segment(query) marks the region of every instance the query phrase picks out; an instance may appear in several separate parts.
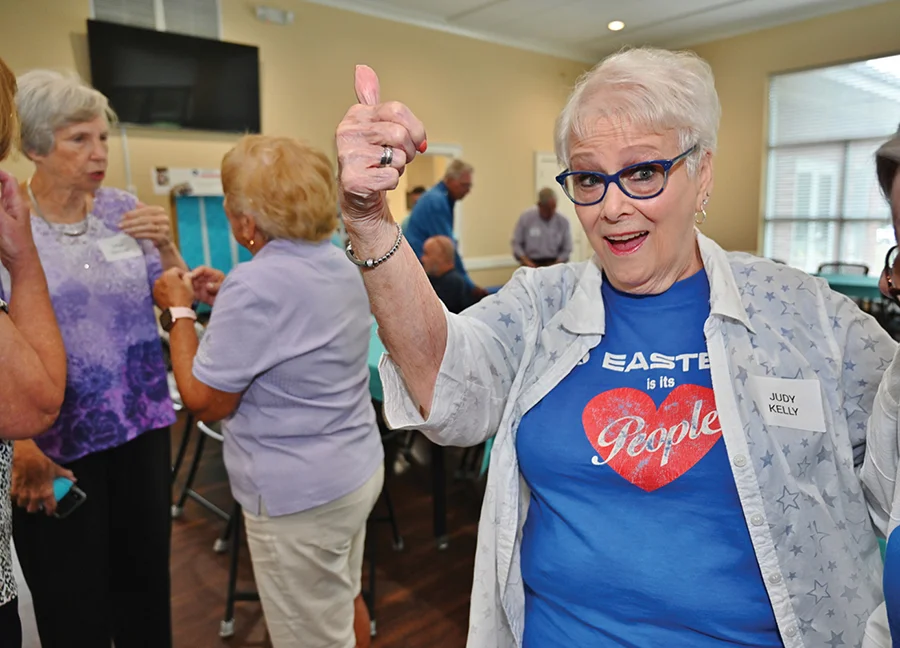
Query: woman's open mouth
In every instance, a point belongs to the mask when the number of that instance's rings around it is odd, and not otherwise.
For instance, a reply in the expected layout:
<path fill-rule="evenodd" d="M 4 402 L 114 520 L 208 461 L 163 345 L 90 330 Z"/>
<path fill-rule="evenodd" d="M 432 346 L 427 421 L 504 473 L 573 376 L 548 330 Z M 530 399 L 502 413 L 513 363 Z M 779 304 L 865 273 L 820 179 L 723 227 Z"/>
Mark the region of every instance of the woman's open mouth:
<path fill-rule="evenodd" d="M 641 247 L 648 236 L 649 232 L 645 231 L 639 231 L 604 237 L 611 251 L 617 255 L 625 255 L 633 253 Z"/>

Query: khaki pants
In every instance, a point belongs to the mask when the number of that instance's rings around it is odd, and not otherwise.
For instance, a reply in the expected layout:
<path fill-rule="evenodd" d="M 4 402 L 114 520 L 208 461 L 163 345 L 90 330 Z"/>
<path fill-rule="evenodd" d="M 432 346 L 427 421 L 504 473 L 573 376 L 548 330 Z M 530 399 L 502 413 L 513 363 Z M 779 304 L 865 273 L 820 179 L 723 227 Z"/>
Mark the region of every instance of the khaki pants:
<path fill-rule="evenodd" d="M 383 464 L 361 488 L 337 500 L 300 513 L 270 518 L 264 508 L 258 517 L 244 512 L 247 535 L 256 582 L 273 648 L 355 648 L 356 642 L 353 628 L 354 600 L 361 591 L 361 576 L 367 519 L 379 496 L 383 485 L 384 471 Z"/>

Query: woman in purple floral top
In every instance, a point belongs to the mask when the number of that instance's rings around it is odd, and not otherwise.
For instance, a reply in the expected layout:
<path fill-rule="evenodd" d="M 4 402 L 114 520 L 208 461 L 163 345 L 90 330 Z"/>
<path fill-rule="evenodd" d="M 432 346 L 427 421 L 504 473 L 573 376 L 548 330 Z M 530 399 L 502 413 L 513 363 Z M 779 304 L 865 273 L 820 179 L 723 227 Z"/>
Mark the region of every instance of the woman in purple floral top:
<path fill-rule="evenodd" d="M 22 124 L 22 150 L 35 165 L 35 173 L 21 189 L 31 206 L 33 235 L 47 276 L 51 297 L 67 352 L 68 374 L 64 403 L 55 426 L 34 441 L 16 441 L 13 468 L 14 536 L 24 575 L 33 596 L 38 627 L 43 648 L 69 647 L 166 648 L 172 644 L 169 583 L 170 505 L 169 425 L 175 421 L 150 289 L 165 268 L 186 266 L 170 238 L 169 218 L 162 208 L 142 206 L 131 194 L 101 186 L 107 168 L 109 119 L 113 117 L 105 96 L 73 77 L 49 71 L 32 71 L 20 77 L 17 102 Z M 53 511 L 52 478 L 66 470 L 72 472 L 88 499 L 65 520 L 38 513 Z M 9 280 L 2 276 L 3 289 L 8 292 Z"/>

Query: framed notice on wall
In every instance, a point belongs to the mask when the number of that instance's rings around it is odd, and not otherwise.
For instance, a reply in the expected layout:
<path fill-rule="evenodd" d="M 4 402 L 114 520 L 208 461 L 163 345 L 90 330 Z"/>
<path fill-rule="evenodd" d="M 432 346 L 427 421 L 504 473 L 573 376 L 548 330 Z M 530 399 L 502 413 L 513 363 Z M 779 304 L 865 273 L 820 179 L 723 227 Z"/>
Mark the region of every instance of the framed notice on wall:
<path fill-rule="evenodd" d="M 219 196 L 223 195 L 220 170 L 216 169 L 188 168 L 159 166 L 151 168 L 151 178 L 155 195 L 169 195 L 172 189 L 186 185 L 190 189 L 187 193 L 197 196 Z"/>

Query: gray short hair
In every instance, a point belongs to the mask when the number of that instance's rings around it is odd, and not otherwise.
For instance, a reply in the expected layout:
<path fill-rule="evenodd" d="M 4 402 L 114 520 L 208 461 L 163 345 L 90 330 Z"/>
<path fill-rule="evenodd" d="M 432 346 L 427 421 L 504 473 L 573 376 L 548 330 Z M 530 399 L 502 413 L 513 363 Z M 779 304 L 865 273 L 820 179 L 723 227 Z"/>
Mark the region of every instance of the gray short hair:
<path fill-rule="evenodd" d="M 444 178 L 449 180 L 456 179 L 467 173 L 471 174 L 474 170 L 473 166 L 460 159 L 453 159 L 447 166 L 444 174 Z"/>
<path fill-rule="evenodd" d="M 117 118 L 109 105 L 107 97 L 84 82 L 75 74 L 39 69 L 27 72 L 18 78 L 18 90 L 16 101 L 21 124 L 21 151 L 27 155 L 31 153 L 46 155 L 53 149 L 55 132 L 60 128 L 73 124 L 90 121 L 102 115 L 111 123 Z"/>
<path fill-rule="evenodd" d="M 648 47 L 622 50 L 606 58 L 580 77 L 557 121 L 556 132 L 556 153 L 561 163 L 568 167 L 571 141 L 586 136 L 589 121 L 608 118 L 641 125 L 656 133 L 675 129 L 678 133 L 681 149 L 686 150 L 695 144 L 698 150 L 687 159 L 689 173 L 695 173 L 703 152 L 715 152 L 721 109 L 710 65 L 691 51 L 678 52 Z"/>

